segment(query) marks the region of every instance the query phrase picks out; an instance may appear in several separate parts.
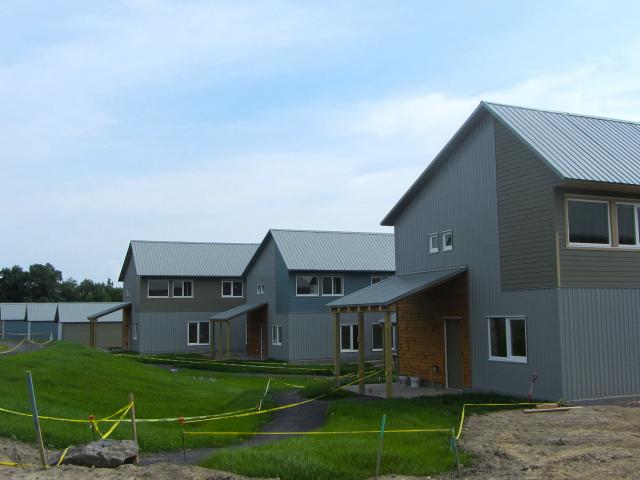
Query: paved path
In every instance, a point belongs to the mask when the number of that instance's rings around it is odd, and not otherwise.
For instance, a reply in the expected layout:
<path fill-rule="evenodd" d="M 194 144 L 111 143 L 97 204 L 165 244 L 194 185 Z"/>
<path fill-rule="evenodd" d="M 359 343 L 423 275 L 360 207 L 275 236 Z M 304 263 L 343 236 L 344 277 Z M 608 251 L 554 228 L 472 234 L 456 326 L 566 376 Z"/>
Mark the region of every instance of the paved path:
<path fill-rule="evenodd" d="M 274 412 L 271 421 L 264 425 L 261 431 L 266 432 L 282 432 L 299 431 L 303 432 L 314 430 L 324 425 L 328 406 L 328 401 L 314 401 L 295 407 Z M 261 445 L 279 441 L 296 435 L 261 436 L 256 435 L 239 444 L 220 448 L 209 448 L 187 449 L 186 454 L 188 464 L 197 464 L 202 460 L 220 451 Z M 183 450 L 169 452 L 153 453 L 140 457 L 140 464 L 149 464 L 162 462 L 183 464 L 185 460 Z M 296 390 L 276 393 L 274 399 L 278 405 L 290 404 L 304 400 Z"/>

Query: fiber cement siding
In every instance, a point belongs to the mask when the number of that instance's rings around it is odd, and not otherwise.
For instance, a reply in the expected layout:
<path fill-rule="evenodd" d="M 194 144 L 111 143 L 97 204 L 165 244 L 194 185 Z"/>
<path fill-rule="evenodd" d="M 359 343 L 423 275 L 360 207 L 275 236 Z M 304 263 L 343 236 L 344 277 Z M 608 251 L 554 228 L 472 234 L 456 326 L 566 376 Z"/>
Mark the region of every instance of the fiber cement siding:
<path fill-rule="evenodd" d="M 500 122 L 495 121 L 497 195 L 500 244 L 501 285 L 503 289 L 523 289 L 553 287 L 557 284 L 554 224 L 553 220 L 554 208 L 553 186 L 560 180 L 526 145 L 519 140 Z"/>
<path fill-rule="evenodd" d="M 97 323 L 97 331 L 96 335 L 98 348 L 109 348 L 120 347 L 122 344 L 122 323 Z M 64 323 L 62 329 L 62 340 L 64 341 L 77 343 L 88 346 L 90 342 L 90 327 L 88 322 L 84 323 Z"/>
<path fill-rule="evenodd" d="M 561 288 L 558 294 L 560 303 L 564 398 L 576 400 L 612 397 L 637 396 L 640 392 L 640 307 L 640 289 L 615 289 Z"/>
<path fill-rule="evenodd" d="M 540 375 L 536 388 L 536 396 L 543 398 L 557 399 L 562 391 L 557 296 L 554 289 L 510 291 L 503 292 L 501 287 L 495 151 L 493 120 L 485 115 L 422 188 L 402 210 L 395 221 L 397 273 L 414 272 L 463 265 L 468 265 L 469 293 L 469 318 L 471 333 L 472 384 L 473 388 L 523 395 L 528 393 L 530 373 L 537 371 Z M 488 320 L 489 315 L 526 315 L 528 350 L 528 364 L 489 361 Z M 428 254 L 428 234 L 453 229 L 453 251 Z"/>
<path fill-rule="evenodd" d="M 560 268 L 560 283 L 561 287 L 592 288 L 640 288 L 640 251 L 611 248 L 592 249 L 571 247 L 567 247 L 565 195 L 570 194 L 592 195 L 598 197 L 615 197 L 631 199 L 640 202 L 640 195 L 633 196 L 623 193 L 615 193 L 611 191 L 569 190 L 557 190 L 555 196 L 556 218 L 556 228 L 558 232 L 559 260 Z"/>

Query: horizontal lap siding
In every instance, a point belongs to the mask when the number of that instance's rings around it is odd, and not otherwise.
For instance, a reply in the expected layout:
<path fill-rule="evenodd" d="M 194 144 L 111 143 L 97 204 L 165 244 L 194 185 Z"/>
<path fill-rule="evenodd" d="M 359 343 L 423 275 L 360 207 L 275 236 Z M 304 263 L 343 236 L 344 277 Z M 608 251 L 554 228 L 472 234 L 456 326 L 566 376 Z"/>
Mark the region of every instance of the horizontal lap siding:
<path fill-rule="evenodd" d="M 501 284 L 503 289 L 523 289 L 553 287 L 557 282 L 555 253 L 553 187 L 558 181 L 557 177 L 538 157 L 499 122 L 495 123 L 497 198 L 499 225 L 501 271 Z"/>
<path fill-rule="evenodd" d="M 622 396 L 640 395 L 640 309 L 640 289 L 564 288 L 559 291 L 560 302 L 563 360 L 563 381 L 565 388 L 565 396 L 575 400 Z"/>

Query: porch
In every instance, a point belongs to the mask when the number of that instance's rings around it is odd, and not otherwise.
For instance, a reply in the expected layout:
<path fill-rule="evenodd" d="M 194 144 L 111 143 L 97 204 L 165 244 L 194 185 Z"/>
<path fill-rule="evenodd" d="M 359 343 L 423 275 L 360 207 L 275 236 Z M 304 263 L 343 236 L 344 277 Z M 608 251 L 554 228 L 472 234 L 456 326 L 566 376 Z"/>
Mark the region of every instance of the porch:
<path fill-rule="evenodd" d="M 396 316 L 397 334 L 397 374 L 418 377 L 425 386 L 461 389 L 471 387 L 470 334 L 468 312 L 467 268 L 463 266 L 454 268 L 407 274 L 394 275 L 378 283 L 330 303 L 334 327 L 335 350 L 334 355 L 335 383 L 339 385 L 341 356 L 340 317 L 341 313 L 356 313 L 358 321 L 358 349 L 359 355 L 358 392 L 366 395 L 366 378 L 363 346 L 365 342 L 364 312 L 380 312 L 384 313 L 383 334 L 383 348 L 385 387 L 385 398 L 392 398 L 400 389 L 394 389 L 394 364 L 392 352 L 392 315 Z"/>

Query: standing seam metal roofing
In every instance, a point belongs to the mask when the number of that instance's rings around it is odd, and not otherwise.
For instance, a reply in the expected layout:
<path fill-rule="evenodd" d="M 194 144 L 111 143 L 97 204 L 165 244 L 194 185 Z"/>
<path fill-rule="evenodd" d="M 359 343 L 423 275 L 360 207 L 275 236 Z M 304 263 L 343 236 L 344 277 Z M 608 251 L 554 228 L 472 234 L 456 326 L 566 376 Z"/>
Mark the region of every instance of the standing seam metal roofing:
<path fill-rule="evenodd" d="M 471 115 L 384 218 L 381 225 L 391 225 L 396 215 L 426 182 L 441 163 L 476 122 L 485 111 L 502 123 L 529 147 L 563 180 L 573 180 L 632 185 L 640 185 L 640 123 L 560 112 L 549 111 L 485 102 L 481 102 Z"/>
<path fill-rule="evenodd" d="M 249 261 L 257 249 L 258 244 L 204 243 L 174 242 L 140 241 L 131 241 L 130 246 L 135 264 L 137 274 L 141 276 L 182 276 L 205 277 L 240 277 Z"/>
<path fill-rule="evenodd" d="M 0 320 L 26 320 L 26 303 L 5 303 L 0 305 Z"/>
<path fill-rule="evenodd" d="M 123 302 L 105 302 L 85 303 L 80 302 L 76 303 L 58 303 L 59 323 L 79 323 L 88 322 L 88 316 L 105 310 L 111 307 L 119 306 Z M 119 310 L 98 319 L 98 323 L 117 322 L 122 322 L 122 311 Z"/>
<path fill-rule="evenodd" d="M 27 321 L 33 321 L 54 322 L 56 318 L 57 307 L 57 303 L 27 303 Z"/>
<path fill-rule="evenodd" d="M 288 270 L 301 271 L 354 271 L 391 272 L 395 271 L 395 246 L 394 235 L 390 233 L 376 233 L 286 230 L 269 230 L 283 258 Z"/>

